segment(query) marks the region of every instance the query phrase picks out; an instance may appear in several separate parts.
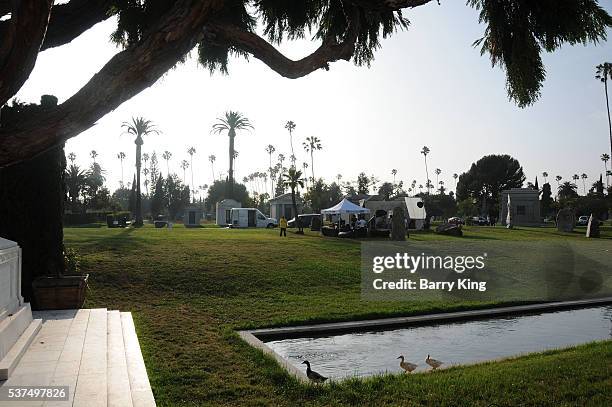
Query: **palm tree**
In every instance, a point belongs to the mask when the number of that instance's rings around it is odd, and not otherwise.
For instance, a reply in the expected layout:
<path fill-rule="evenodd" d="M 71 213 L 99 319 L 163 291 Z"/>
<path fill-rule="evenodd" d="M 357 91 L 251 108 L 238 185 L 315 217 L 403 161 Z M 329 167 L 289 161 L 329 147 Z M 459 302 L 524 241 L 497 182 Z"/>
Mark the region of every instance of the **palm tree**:
<path fill-rule="evenodd" d="M 166 150 L 162 155 L 162 158 L 166 161 L 167 165 L 167 173 L 168 177 L 170 175 L 169 166 L 169 161 L 172 157 L 172 153 Z"/>
<path fill-rule="evenodd" d="M 436 179 L 436 184 L 440 183 L 439 182 L 439 176 L 442 172 L 441 169 L 437 168 L 435 169 Z"/>
<path fill-rule="evenodd" d="M 271 184 L 272 196 L 274 193 L 274 181 L 272 171 L 273 171 L 272 162 L 272 154 L 276 151 L 274 146 L 270 144 L 269 144 L 265 149 L 269 156 L 269 169 Z"/>
<path fill-rule="evenodd" d="M 577 195 L 576 191 L 577 189 L 577 185 L 568 181 L 565 182 L 559 186 L 558 190 L 558 194 L 560 198 L 568 198 Z"/>
<path fill-rule="evenodd" d="M 145 164 L 145 166 L 143 169 L 143 174 L 145 177 L 145 181 L 143 182 L 145 186 L 147 192 L 147 196 L 149 196 L 149 187 L 148 189 L 149 182 L 148 175 L 150 171 L 146 166 L 146 162 Z M 144 153 L 143 155 L 143 161 L 144 159 Z"/>
<path fill-rule="evenodd" d="M 560 181 L 562 180 L 562 176 L 557 175 L 555 178 L 558 184 L 558 188 L 560 185 Z"/>
<path fill-rule="evenodd" d="M 547 183 L 547 177 L 550 175 L 546 172 L 543 172 L 542 175 L 544 178 L 545 183 Z"/>
<path fill-rule="evenodd" d="M 309 166 L 307 162 L 303 162 L 302 166 L 304 170 L 304 174 L 305 174 L 307 169 Z M 308 190 L 308 180 L 306 176 L 305 179 L 305 189 Z M 312 182 L 314 185 L 314 178 L 312 178 Z"/>
<path fill-rule="evenodd" d="M 391 173 L 393 177 L 393 185 L 397 184 L 396 183 L 396 181 L 397 169 L 393 169 L 392 168 Z"/>
<path fill-rule="evenodd" d="M 142 226 L 143 222 L 141 200 L 140 180 L 141 158 L 141 149 L 144 142 L 142 137 L 152 134 L 159 134 L 159 130 L 156 129 L 154 124 L 150 120 L 146 120 L 142 117 L 133 117 L 131 123 L 125 122 L 120 126 L 126 129 L 126 133 L 136 137 L 134 141 L 136 145 L 136 194 L 135 217 L 135 226 Z"/>
<path fill-rule="evenodd" d="M 337 173 L 336 178 L 338 182 L 339 185 L 340 183 L 342 178 L 342 174 L 338 174 Z"/>
<path fill-rule="evenodd" d="M 217 118 L 218 122 L 213 125 L 211 130 L 213 133 L 220 134 L 226 131 L 230 140 L 229 145 L 229 158 L 230 162 L 229 167 L 227 196 L 233 199 L 233 186 L 234 178 L 233 180 L 234 146 L 234 140 L 236 136 L 236 132 L 240 130 L 248 130 L 254 128 L 249 119 L 242 115 L 241 113 L 232 111 L 226 111 L 224 118 Z"/>
<path fill-rule="evenodd" d="M 311 159 L 311 165 L 312 177 L 313 183 L 315 178 L 314 169 L 314 164 L 313 157 L 314 151 L 318 151 L 322 150 L 322 146 L 321 141 L 318 137 L 307 137 L 305 142 L 303 143 L 304 149 L 308 153 L 310 153 Z"/>
<path fill-rule="evenodd" d="M 427 156 L 430 152 L 430 149 L 426 146 L 424 146 L 421 151 L 421 155 L 422 153 L 424 156 L 425 165 L 426 171 L 426 178 L 429 182 L 428 168 L 427 163 Z M 428 189 L 427 190 L 429 195 L 429 183 L 428 185 Z"/>
<path fill-rule="evenodd" d="M 186 160 L 182 160 L 181 164 L 180 162 L 180 166 L 182 169 L 184 174 L 183 179 L 183 184 L 186 184 L 186 180 L 185 182 L 186 176 L 186 169 L 190 166 L 188 161 Z"/>
<path fill-rule="evenodd" d="M 74 161 L 76 160 L 76 154 L 72 152 L 68 154 L 68 158 L 71 162 L 72 165 L 74 165 Z"/>
<path fill-rule="evenodd" d="M 120 160 L 121 170 L 121 185 L 123 188 L 124 180 L 123 161 L 126 157 L 126 156 L 124 152 L 120 152 L 117 154 L 117 158 Z"/>
<path fill-rule="evenodd" d="M 196 152 L 196 149 L 192 146 L 190 147 L 189 147 L 187 151 L 190 156 L 191 177 L 191 183 L 190 187 L 195 196 L 195 190 L 193 172 L 193 156 Z"/>
<path fill-rule="evenodd" d="M 214 183 L 215 178 L 214 167 L 214 163 L 216 159 L 216 156 L 214 155 L 210 155 L 208 158 L 211 164 L 212 177 Z"/>
<path fill-rule="evenodd" d="M 606 176 L 606 187 L 610 186 L 609 185 L 607 171 L 608 173 L 607 167 L 607 163 L 610 159 L 610 155 L 607 154 L 607 153 L 603 153 L 600 158 L 604 163 L 605 170 Z"/>
<path fill-rule="evenodd" d="M 279 154 L 278 157 L 279 162 L 281 165 L 282 168 L 283 163 L 285 159 L 285 158 L 284 154 Z"/>
<path fill-rule="evenodd" d="M 606 62 L 602 64 L 596 66 L 596 79 L 600 80 L 604 85 L 605 94 L 609 128 L 610 148 L 610 153 L 612 156 L 612 123 L 610 113 L 610 107 L 609 102 L 607 82 L 609 78 L 612 78 L 612 63 Z"/>
<path fill-rule="evenodd" d="M 79 196 L 81 192 L 85 187 L 87 180 L 87 172 L 82 170 L 75 164 L 71 164 L 66 174 L 65 179 L 66 185 L 72 206 L 73 212 L 76 208 L 76 204 Z"/>
<path fill-rule="evenodd" d="M 457 181 L 458 177 L 459 177 L 457 173 L 455 173 L 454 172 L 453 177 L 455 181 L 455 192 L 457 188 Z"/>
<path fill-rule="evenodd" d="M 584 195 L 586 195 L 586 183 L 585 185 L 586 180 L 588 177 L 586 173 L 582 173 L 581 176 L 582 181 L 583 179 L 583 187 Z"/>
<path fill-rule="evenodd" d="M 298 216 L 298 213 L 296 201 L 296 191 L 301 187 L 303 189 L 304 185 L 302 177 L 302 172 L 298 170 L 294 167 L 293 167 L 283 174 L 284 184 L 285 186 L 290 188 L 291 192 L 292 204 L 293 210 L 297 225 L 298 229 L 298 233 L 303 233 L 301 222 Z"/>
<path fill-rule="evenodd" d="M 92 158 L 94 165 L 96 162 L 96 157 L 98 157 L 98 154 L 96 150 L 92 150 L 90 153 L 90 157 Z"/>
<path fill-rule="evenodd" d="M 293 160 L 292 159 L 292 164 L 295 168 L 295 158 L 292 140 L 292 134 L 296 127 L 296 124 L 292 121 L 291 120 L 286 122 L 285 127 L 289 132 L 290 138 L 290 144 Z"/>

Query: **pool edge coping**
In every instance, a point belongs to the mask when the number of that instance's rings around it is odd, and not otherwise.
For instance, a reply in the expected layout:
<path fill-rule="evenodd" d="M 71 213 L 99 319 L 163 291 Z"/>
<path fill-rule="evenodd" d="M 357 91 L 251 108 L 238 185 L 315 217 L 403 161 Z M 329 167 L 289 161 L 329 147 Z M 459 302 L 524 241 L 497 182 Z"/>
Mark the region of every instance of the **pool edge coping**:
<path fill-rule="evenodd" d="M 287 335 L 294 335 L 304 333 L 314 334 L 337 333 L 355 330 L 362 330 L 368 328 L 389 328 L 395 326 L 432 322 L 459 320 L 481 317 L 522 313 L 532 311 L 544 311 L 612 303 L 612 296 L 590 299 L 553 302 L 491 308 L 410 316 L 330 323 L 303 325 L 289 327 L 267 328 L 237 331 L 238 335 L 248 344 L 274 358 L 282 367 L 299 380 L 303 382 L 309 382 L 304 372 L 298 369 L 285 358 L 266 345 L 258 336 Z"/>

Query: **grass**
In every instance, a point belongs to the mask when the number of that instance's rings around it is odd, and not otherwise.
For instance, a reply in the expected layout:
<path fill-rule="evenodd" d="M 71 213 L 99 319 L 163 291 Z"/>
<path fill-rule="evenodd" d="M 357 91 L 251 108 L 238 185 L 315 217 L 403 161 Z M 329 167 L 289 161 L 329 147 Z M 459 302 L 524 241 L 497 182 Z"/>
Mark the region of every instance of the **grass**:
<path fill-rule="evenodd" d="M 566 350 L 542 353 L 501 362 L 454 368 L 430 374 L 388 375 L 321 386 L 300 384 L 267 356 L 243 343 L 234 332 L 238 329 L 413 314 L 490 306 L 494 303 L 460 302 L 365 302 L 360 299 L 360 247 L 357 241 L 322 238 L 308 231 L 305 237 L 289 233 L 287 239 L 279 239 L 277 230 L 234 230 L 210 228 L 189 229 L 178 226 L 171 230 L 148 227 L 140 229 L 107 229 L 65 228 L 66 245 L 79 250 L 84 257 L 84 268 L 90 275 L 90 287 L 86 306 L 132 311 L 156 399 L 159 406 L 238 405 L 244 406 L 417 405 L 612 405 L 612 341 L 595 343 Z M 541 240 L 584 239 L 582 232 L 566 234 L 547 228 L 518 228 L 511 231 L 502 228 L 466 227 L 466 239 L 537 241 Z M 411 234 L 414 241 L 453 239 L 429 233 Z M 612 226 L 602 230 L 602 238 L 612 239 Z"/>

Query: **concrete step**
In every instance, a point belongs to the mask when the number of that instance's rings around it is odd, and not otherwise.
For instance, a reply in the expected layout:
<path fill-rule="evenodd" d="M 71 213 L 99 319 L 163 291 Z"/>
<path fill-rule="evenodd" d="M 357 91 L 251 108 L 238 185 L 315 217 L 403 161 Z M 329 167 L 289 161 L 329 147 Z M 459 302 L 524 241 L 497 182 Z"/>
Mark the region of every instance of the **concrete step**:
<path fill-rule="evenodd" d="M 84 340 L 81 360 L 75 392 L 74 396 L 73 407 L 108 407 L 107 368 L 107 360 L 108 344 L 107 340 L 108 322 L 108 314 L 107 309 L 91 309 Z"/>
<path fill-rule="evenodd" d="M 122 325 L 120 311 L 108 311 L 108 330 L 107 381 L 108 407 L 133 407 L 131 393 L 130 382 L 128 372 Z"/>
<path fill-rule="evenodd" d="M 121 320 L 129 380 L 133 407 L 152 407 L 156 406 L 140 347 L 136 333 L 131 313 L 127 312 L 120 312 Z"/>
<path fill-rule="evenodd" d="M 42 327 L 42 319 L 33 319 L 22 333 L 14 344 L 6 354 L 0 361 L 0 380 L 7 380 L 16 367 L 19 362 Z"/>

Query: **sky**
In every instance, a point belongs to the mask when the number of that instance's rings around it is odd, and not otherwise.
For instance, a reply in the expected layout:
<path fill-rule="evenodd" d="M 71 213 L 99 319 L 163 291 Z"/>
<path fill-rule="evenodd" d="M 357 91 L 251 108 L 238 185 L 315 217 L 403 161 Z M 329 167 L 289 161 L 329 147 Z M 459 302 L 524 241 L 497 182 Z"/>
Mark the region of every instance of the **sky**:
<path fill-rule="evenodd" d="M 229 77 L 218 73 L 212 75 L 193 58 L 165 74 L 158 82 L 98 121 L 95 126 L 67 142 L 66 153 L 75 152 L 79 166 L 91 165 L 90 150 L 97 150 L 111 191 L 118 187 L 122 175 L 117 153 L 125 151 L 124 182 L 133 180 L 135 147 L 132 137 L 122 134 L 121 123 L 139 115 L 153 121 L 162 133 L 146 138 L 142 152 L 157 152 L 163 175 L 168 171 L 161 155 L 166 149 L 174 154 L 169 169 L 183 178 L 180 162 L 188 158 L 187 149 L 192 146 L 196 149 L 193 165 L 195 186 L 212 183 L 212 172 L 208 156 L 215 154 L 215 175 L 228 174 L 228 137 L 210 133 L 211 126 L 226 110 L 238 110 L 249 118 L 255 130 L 236 136 L 236 180 L 256 171 L 266 171 L 269 165 L 265 145 L 274 144 L 277 154 L 291 155 L 289 136 L 283 125 L 288 119 L 297 123 L 293 142 L 298 164 L 310 160 L 301 145 L 308 135 L 320 138 L 324 149 L 314 154 L 314 174 L 331 182 L 341 173 L 343 181 L 354 181 L 359 173 L 374 174 L 382 181 L 392 181 L 391 169 L 397 169 L 397 181 L 425 183 L 426 177 L 421 149 L 425 145 L 431 149 L 428 159 L 430 178 L 435 181 L 434 168 L 442 169 L 440 177 L 451 190 L 455 189 L 452 174 L 466 172 L 472 163 L 487 154 L 509 154 L 519 160 L 529 181 L 542 180 L 542 171 L 568 179 L 574 174 L 587 173 L 592 184 L 604 170 L 601 154 L 610 151 L 603 85 L 594 79 L 596 64 L 612 60 L 612 43 L 567 47 L 543 56 L 548 75 L 539 102 L 523 110 L 507 99 L 504 71 L 492 67 L 488 58 L 470 44 L 484 33 L 484 26 L 477 23 L 477 12 L 463 2 L 447 1 L 438 6 L 435 2 L 404 12 L 411 22 L 410 28 L 383 41 L 370 68 L 343 61 L 333 63 L 329 71 L 319 70 L 301 79 L 284 79 L 258 60 L 232 59 Z M 55 94 L 62 103 L 87 82 L 119 49 L 108 40 L 117 22 L 113 18 L 97 25 L 68 45 L 42 52 L 30 77 L 16 97 L 24 102 L 38 102 L 41 94 Z M 316 42 L 306 40 L 281 44 L 280 50 L 293 59 L 301 58 L 319 46 Z M 190 184 L 191 172 L 188 168 L 186 181 Z M 612 6 L 601 2 L 611 13 Z"/>

